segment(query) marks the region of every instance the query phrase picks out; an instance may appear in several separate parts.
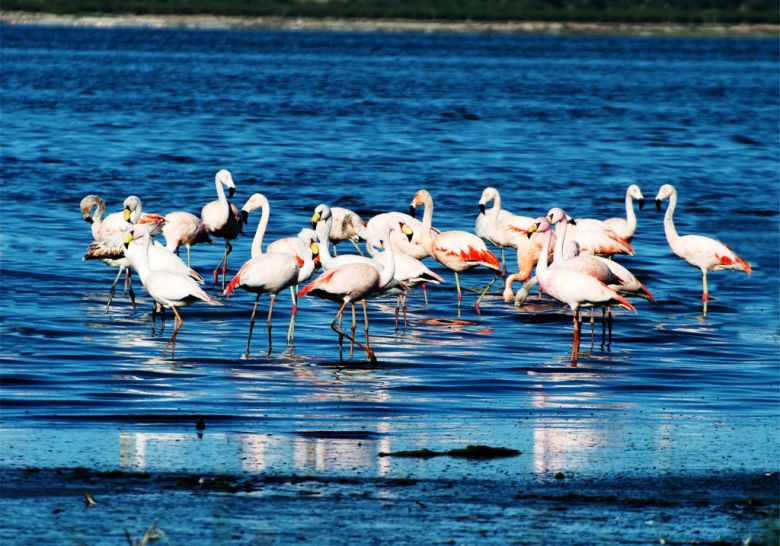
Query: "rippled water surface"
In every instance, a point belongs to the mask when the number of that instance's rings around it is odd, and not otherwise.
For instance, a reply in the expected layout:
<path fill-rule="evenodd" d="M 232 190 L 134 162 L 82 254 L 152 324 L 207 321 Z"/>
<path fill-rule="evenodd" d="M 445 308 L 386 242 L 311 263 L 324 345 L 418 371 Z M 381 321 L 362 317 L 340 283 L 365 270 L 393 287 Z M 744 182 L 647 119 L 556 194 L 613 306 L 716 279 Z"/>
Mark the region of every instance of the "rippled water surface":
<path fill-rule="evenodd" d="M 778 44 L 775 40 L 561 37 L 35 28 L 2 27 L 2 184 L 0 252 L 3 466 L 87 466 L 149 470 L 191 469 L 377 475 L 544 475 L 561 470 L 576 473 L 777 470 L 778 438 Z M 114 212 L 128 194 L 140 195 L 147 211 L 198 210 L 214 197 L 214 173 L 229 168 L 237 184 L 236 204 L 261 191 L 272 203 L 268 239 L 292 235 L 307 224 L 318 202 L 351 208 L 366 218 L 385 210 L 405 210 L 416 189 L 428 188 L 435 200 L 434 222 L 442 229 L 473 229 L 481 190 L 492 185 L 501 190 L 505 209 L 535 217 L 558 205 L 576 217 L 621 216 L 626 185 L 636 182 L 650 201 L 664 182 L 678 187 L 677 229 L 718 237 L 752 263 L 754 273 L 711 273 L 712 303 L 702 317 L 700 272 L 672 254 L 663 234 L 662 215 L 651 206 L 640 212 L 634 257 L 620 258 L 653 291 L 658 303 L 637 302 L 637 315 L 618 311 L 610 351 L 584 336 L 580 366 L 569 367 L 571 324 L 567 309 L 533 295 L 523 309 L 504 304 L 495 288 L 477 316 L 472 306 L 477 290 L 492 278 L 488 270 L 466 273 L 462 320 L 456 320 L 454 277 L 434 262 L 429 263 L 449 284 L 431 288 L 427 306 L 418 291 L 410 296 L 408 332 L 395 334 L 391 302 L 369 304 L 376 363 L 339 361 L 336 335 L 329 328 L 338 306 L 308 297 L 301 300 L 294 351 L 284 349 L 289 295 L 277 298 L 273 353 L 266 355 L 264 321 L 258 321 L 250 359 L 241 359 L 253 297 L 242 292 L 219 307 L 193 306 L 184 310 L 176 362 L 160 358 L 168 334 L 150 334 L 150 299 L 136 280 L 141 312 L 131 316 L 128 299 L 118 296 L 108 315 L 103 309 L 115 270 L 81 259 L 91 235 L 77 204 L 88 193 L 100 194 Z M 481 443 L 520 449 L 522 456 L 481 466 L 439 459 L 424 461 L 377 457 L 378 452 L 421 448 L 448 449 Z M 207 277 L 223 252 L 221 245 L 193 247 L 193 266 Z M 231 272 L 247 259 L 255 217 L 231 255 Z M 194 424 L 202 416 L 207 427 L 199 439 Z"/>

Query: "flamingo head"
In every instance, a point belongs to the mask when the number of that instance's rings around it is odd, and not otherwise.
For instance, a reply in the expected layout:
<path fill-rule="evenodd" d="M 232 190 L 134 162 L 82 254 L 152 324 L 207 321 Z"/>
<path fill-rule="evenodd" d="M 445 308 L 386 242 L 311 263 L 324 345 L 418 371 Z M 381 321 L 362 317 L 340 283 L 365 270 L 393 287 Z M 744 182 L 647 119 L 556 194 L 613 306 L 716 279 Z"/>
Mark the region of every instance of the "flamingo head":
<path fill-rule="evenodd" d="M 535 219 L 533 223 L 528 227 L 527 232 L 527 237 L 530 239 L 534 233 L 539 232 L 545 232 L 550 230 L 551 226 L 550 222 L 548 221 L 548 217 L 540 217 Z"/>
<path fill-rule="evenodd" d="M 316 228 L 316 225 L 321 221 L 326 220 L 331 217 L 331 209 L 325 204 L 320 204 L 315 208 L 314 213 L 311 220 L 312 227 Z"/>
<path fill-rule="evenodd" d="M 659 190 L 655 198 L 656 206 L 657 210 L 661 210 L 661 200 L 669 198 L 676 194 L 676 188 L 671 184 L 664 184 Z"/>
<path fill-rule="evenodd" d="M 123 213 L 124 220 L 133 224 L 137 223 L 141 215 L 142 205 L 140 198 L 134 195 L 131 195 L 126 198 L 123 204 L 124 208 Z"/>
<path fill-rule="evenodd" d="M 410 216 L 414 217 L 415 209 L 417 205 L 425 205 L 426 201 L 431 199 L 430 194 L 427 190 L 421 189 L 416 192 L 413 199 L 410 203 L 410 207 L 409 212 Z"/>
<path fill-rule="evenodd" d="M 217 182 L 220 183 L 227 188 L 228 192 L 228 197 L 232 198 L 235 192 L 235 184 L 229 171 L 224 168 L 216 173 L 215 177 Z"/>
<path fill-rule="evenodd" d="M 248 198 L 241 210 L 243 223 L 246 224 L 248 220 L 249 213 L 260 208 L 262 208 L 268 211 L 270 207 L 268 200 L 262 193 L 255 193 Z"/>
<path fill-rule="evenodd" d="M 150 233 L 148 227 L 140 224 L 135 225 L 128 225 L 125 231 L 125 235 L 122 241 L 124 248 L 127 249 L 132 241 L 141 238 L 150 239 Z"/>
<path fill-rule="evenodd" d="M 91 194 L 86 196 L 81 200 L 80 204 L 80 208 L 83 217 L 85 221 L 91 224 L 93 223 L 93 219 L 91 216 L 92 209 L 96 206 L 100 209 L 105 209 L 105 205 L 102 199 L 96 195 Z"/>
<path fill-rule="evenodd" d="M 550 224 L 556 224 L 559 222 L 566 222 L 574 224 L 573 219 L 570 219 L 562 209 L 558 207 L 554 207 L 547 212 L 546 219 Z"/>
<path fill-rule="evenodd" d="M 486 209 L 486 204 L 496 199 L 498 192 L 495 187 L 488 187 L 484 189 L 478 204 L 479 206 L 480 212 L 484 214 Z"/>

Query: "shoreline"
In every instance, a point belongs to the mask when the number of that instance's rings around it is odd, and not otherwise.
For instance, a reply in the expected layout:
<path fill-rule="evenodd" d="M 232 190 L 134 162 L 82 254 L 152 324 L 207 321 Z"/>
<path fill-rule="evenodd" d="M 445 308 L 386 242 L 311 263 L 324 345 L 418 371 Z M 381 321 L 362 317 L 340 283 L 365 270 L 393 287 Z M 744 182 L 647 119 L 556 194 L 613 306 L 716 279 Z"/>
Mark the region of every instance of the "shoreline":
<path fill-rule="evenodd" d="M 770 24 L 737 24 L 733 25 L 715 24 L 690 25 L 659 23 L 631 23 L 551 22 L 523 21 L 443 21 L 316 18 L 194 15 L 61 15 L 44 13 L 0 11 L 0 24 L 30 25 L 73 26 L 105 28 L 130 27 L 134 28 L 225 29 L 247 30 L 262 29 L 298 31 L 375 32 L 392 32 L 494 34 L 531 34 L 576 35 L 740 37 L 777 37 L 780 33 L 780 25 Z"/>

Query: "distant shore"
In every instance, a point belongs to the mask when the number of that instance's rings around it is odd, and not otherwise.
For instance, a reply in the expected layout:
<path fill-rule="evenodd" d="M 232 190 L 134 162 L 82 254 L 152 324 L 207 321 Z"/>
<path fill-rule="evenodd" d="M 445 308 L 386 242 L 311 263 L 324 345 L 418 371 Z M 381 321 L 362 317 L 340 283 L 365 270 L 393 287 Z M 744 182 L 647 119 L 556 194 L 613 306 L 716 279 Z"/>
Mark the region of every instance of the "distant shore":
<path fill-rule="evenodd" d="M 756 37 L 779 37 L 780 25 L 770 24 L 707 24 L 695 25 L 644 23 L 541 22 L 533 21 L 442 21 L 428 20 L 299 18 L 295 17 L 265 17 L 198 15 L 67 15 L 26 12 L 0 11 L 0 23 L 20 25 L 55 25 L 66 26 L 211 29 L 267 29 L 312 31 L 413 32 L 489 33 L 518 34 L 629 35 L 689 36 Z"/>

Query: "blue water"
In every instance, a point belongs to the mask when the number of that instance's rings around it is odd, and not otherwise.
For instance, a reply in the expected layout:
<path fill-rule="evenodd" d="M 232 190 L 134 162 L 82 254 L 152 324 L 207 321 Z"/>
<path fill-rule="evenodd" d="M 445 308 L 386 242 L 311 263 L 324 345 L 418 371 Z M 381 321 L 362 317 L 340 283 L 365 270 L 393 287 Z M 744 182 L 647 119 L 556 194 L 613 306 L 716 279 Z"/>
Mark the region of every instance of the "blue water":
<path fill-rule="evenodd" d="M 779 267 L 778 41 L 765 39 L 638 38 L 3 27 L 2 32 L 2 185 L 0 205 L 0 351 L 2 361 L 0 465 L 325 473 L 375 475 L 543 476 L 559 470 L 584 474 L 777 470 Z M 429 304 L 411 295 L 408 333 L 394 333 L 391 303 L 371 302 L 372 342 L 380 363 L 339 361 L 336 335 L 328 328 L 338 307 L 309 297 L 301 301 L 294 351 L 284 351 L 289 296 L 277 298 L 273 353 L 267 357 L 263 319 L 255 330 L 252 358 L 241 359 L 254 296 L 242 292 L 219 307 L 195 306 L 184 309 L 176 362 L 160 358 L 168 333 L 150 335 L 150 300 L 137 281 L 141 312 L 131 317 L 128 299 L 118 296 L 108 315 L 102 311 L 115 270 L 81 259 L 91 236 L 77 206 L 84 195 L 97 192 L 115 212 L 128 194 L 140 195 L 147 211 L 198 210 L 214 197 L 213 174 L 223 167 L 233 172 L 238 206 L 255 191 L 264 192 L 273 206 L 267 240 L 293 234 L 306 225 L 318 202 L 352 208 L 365 218 L 386 210 L 406 210 L 415 190 L 425 187 L 434 195 L 438 228 L 472 230 L 482 188 L 499 187 L 507 210 L 535 217 L 558 205 L 577 218 L 621 216 L 625 187 L 637 182 L 650 202 L 663 183 L 675 183 L 681 197 L 676 219 L 680 233 L 703 233 L 724 240 L 753 265 L 753 275 L 727 271 L 709 275 L 713 300 L 702 316 L 700 272 L 672 254 L 663 235 L 662 214 L 651 205 L 640 212 L 634 257 L 620 259 L 653 291 L 658 303 L 637 302 L 638 313 L 617 312 L 612 350 L 603 350 L 585 335 L 578 368 L 569 367 L 571 325 L 568 310 L 546 300 L 517 309 L 492 292 L 477 316 L 471 307 L 477 291 L 492 278 L 488 271 L 466 273 L 462 321 L 456 321 L 454 276 L 430 261 L 449 284 L 431 288 Z M 479 443 L 520 449 L 523 456 L 480 466 L 449 461 L 378 458 L 377 452 L 416 448 L 449 449 Z M 221 255 L 222 246 L 194 246 L 192 265 L 207 277 Z M 234 242 L 231 272 L 249 257 L 249 235 Z M 198 438 L 194 423 L 202 416 L 208 428 Z"/>

